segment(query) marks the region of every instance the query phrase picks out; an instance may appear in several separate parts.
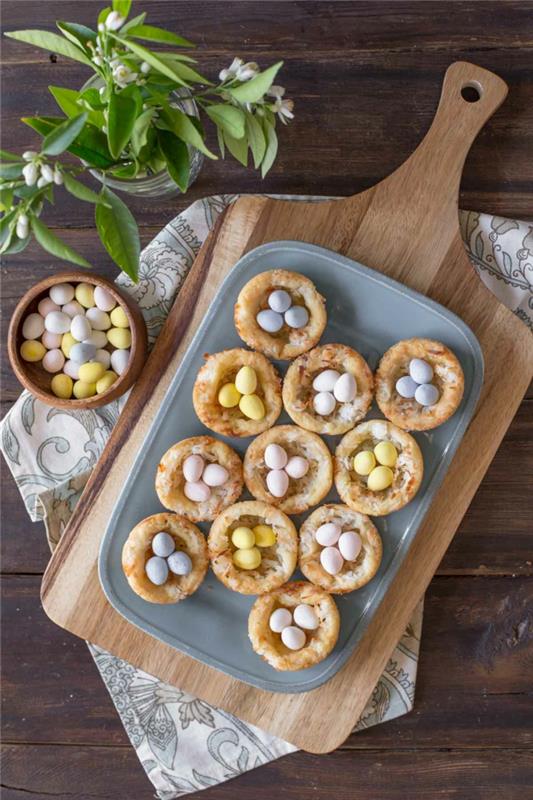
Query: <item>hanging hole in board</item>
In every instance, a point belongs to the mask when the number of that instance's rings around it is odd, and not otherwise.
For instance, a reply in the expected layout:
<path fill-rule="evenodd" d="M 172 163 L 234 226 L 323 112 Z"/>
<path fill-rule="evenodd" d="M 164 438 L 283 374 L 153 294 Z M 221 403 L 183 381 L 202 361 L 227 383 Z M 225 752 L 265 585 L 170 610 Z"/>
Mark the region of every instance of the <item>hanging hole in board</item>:
<path fill-rule="evenodd" d="M 464 100 L 469 103 L 474 103 L 478 102 L 481 98 L 482 94 L 482 89 L 481 85 L 476 82 L 472 82 L 464 85 L 461 90 L 461 95 Z"/>

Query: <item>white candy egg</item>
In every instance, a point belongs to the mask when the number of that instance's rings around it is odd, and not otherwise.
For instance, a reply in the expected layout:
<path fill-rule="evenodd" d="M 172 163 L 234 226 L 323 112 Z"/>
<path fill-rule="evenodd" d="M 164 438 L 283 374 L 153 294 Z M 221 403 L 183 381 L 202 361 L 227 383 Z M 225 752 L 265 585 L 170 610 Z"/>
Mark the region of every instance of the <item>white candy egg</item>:
<path fill-rule="evenodd" d="M 315 532 L 315 538 L 318 543 L 323 546 L 326 547 L 336 544 L 341 534 L 341 527 L 338 523 L 330 522 L 321 525 Z"/>
<path fill-rule="evenodd" d="M 338 574 L 341 570 L 344 563 L 344 559 L 336 547 L 325 547 L 320 554 L 320 562 L 325 571 L 332 575 Z"/>
<path fill-rule="evenodd" d="M 79 314 L 83 315 L 85 312 L 85 310 L 78 301 L 73 300 L 63 305 L 61 309 L 63 313 L 66 313 L 69 317 L 73 318 Z"/>
<path fill-rule="evenodd" d="M 79 342 L 86 340 L 90 335 L 92 331 L 91 325 L 85 315 L 78 314 L 72 318 L 70 328 L 71 335 Z"/>
<path fill-rule="evenodd" d="M 274 497 L 281 498 L 286 494 L 288 488 L 289 482 L 288 476 L 284 470 L 271 470 L 266 477 L 266 482 L 268 490 Z"/>
<path fill-rule="evenodd" d="M 308 630 L 316 630 L 319 625 L 319 619 L 314 609 L 310 605 L 304 604 L 299 604 L 294 610 L 293 614 L 294 622 L 301 628 Z"/>
<path fill-rule="evenodd" d="M 418 385 L 410 376 L 406 375 L 398 379 L 395 386 L 396 390 L 400 396 L 404 398 L 409 399 L 414 397 Z"/>
<path fill-rule="evenodd" d="M 317 375 L 313 381 L 313 389 L 318 392 L 333 392 L 335 385 L 340 378 L 340 374 L 338 371 L 331 369 L 327 369 Z"/>
<path fill-rule="evenodd" d="M 70 353 L 69 353 L 71 360 L 75 361 L 81 364 L 94 360 L 96 353 L 96 349 L 93 344 L 81 343 L 77 343 L 71 346 Z"/>
<path fill-rule="evenodd" d="M 127 368 L 130 356 L 130 352 L 127 348 L 123 350 L 116 350 L 112 351 L 111 356 L 111 365 L 116 374 L 120 376 Z"/>
<path fill-rule="evenodd" d="M 435 404 L 439 399 L 439 391 L 433 384 L 425 383 L 417 387 L 415 394 L 415 398 L 416 402 L 423 406 L 430 406 Z"/>
<path fill-rule="evenodd" d="M 356 396 L 357 388 L 356 382 L 354 376 L 349 373 L 343 373 L 338 380 L 335 385 L 333 393 L 336 400 L 343 403 L 352 402 Z"/>
<path fill-rule="evenodd" d="M 423 384 L 428 383 L 432 380 L 433 372 L 432 366 L 423 359 L 415 358 L 409 362 L 409 373 L 412 379 L 418 384 Z"/>
<path fill-rule="evenodd" d="M 52 286 L 49 291 L 49 295 L 52 301 L 59 306 L 63 306 L 65 304 L 70 302 L 74 297 L 75 291 L 73 285 L 66 283 L 65 283 Z"/>
<path fill-rule="evenodd" d="M 110 367 L 111 361 L 111 354 L 106 350 L 101 348 L 96 350 L 94 360 L 104 365 L 107 371 Z M 87 344 L 87 341 L 83 342 Z"/>
<path fill-rule="evenodd" d="M 361 536 L 353 531 L 347 531 L 342 533 L 337 544 L 339 550 L 344 559 L 348 561 L 354 561 L 360 553 L 362 546 Z"/>
<path fill-rule="evenodd" d="M 168 577 L 168 569 L 167 562 L 162 558 L 157 556 L 153 556 L 146 562 L 145 569 L 146 574 L 151 583 L 158 585 L 163 585 L 166 581 Z"/>
<path fill-rule="evenodd" d="M 192 561 L 188 554 L 182 551 L 175 551 L 168 557 L 167 562 L 168 566 L 173 573 L 180 576 L 188 576 L 192 570 Z"/>
<path fill-rule="evenodd" d="M 194 502 L 205 502 L 209 499 L 211 492 L 209 486 L 202 481 L 189 482 L 187 480 L 184 485 L 184 493 L 187 498 Z"/>
<path fill-rule="evenodd" d="M 72 360 L 67 360 L 63 367 L 63 372 L 74 380 L 79 380 L 79 372 L 80 364 Z"/>
<path fill-rule="evenodd" d="M 61 311 L 51 311 L 46 317 L 44 322 L 46 330 L 52 333 L 63 334 L 70 331 L 71 320 L 69 316 Z"/>
<path fill-rule="evenodd" d="M 228 469 L 217 463 L 212 463 L 207 465 L 203 472 L 202 479 L 209 487 L 216 487 L 221 486 L 226 483 L 229 477 Z"/>
<path fill-rule="evenodd" d="M 62 370 L 65 362 L 65 357 L 60 349 L 51 349 L 46 352 L 42 360 L 42 365 L 45 370 L 50 373 L 56 373 Z"/>
<path fill-rule="evenodd" d="M 86 309 L 86 317 L 93 329 L 100 331 L 108 330 L 111 326 L 111 321 L 109 316 L 110 315 L 96 307 Z"/>
<path fill-rule="evenodd" d="M 45 321 L 39 313 L 31 313 L 24 320 L 22 328 L 22 334 L 25 340 L 34 340 L 39 338 L 43 333 L 45 329 Z"/>
<path fill-rule="evenodd" d="M 280 470 L 284 468 L 289 460 L 285 449 L 278 444 L 272 443 L 265 448 L 264 455 L 264 460 L 267 467 L 273 470 Z"/>
<path fill-rule="evenodd" d="M 277 633 L 281 633 L 283 629 L 291 625 L 292 621 L 292 616 L 290 611 L 285 608 L 277 608 L 271 615 L 269 621 L 269 626 L 272 631 Z"/>
<path fill-rule="evenodd" d="M 185 480 L 189 482 L 194 482 L 199 481 L 202 476 L 205 464 L 203 458 L 197 454 L 191 454 L 184 460 L 182 469 Z"/>
<path fill-rule="evenodd" d="M 292 306 L 284 313 L 284 318 L 287 325 L 292 328 L 298 329 L 304 327 L 309 322 L 309 313 L 305 307 L 301 306 Z"/>
<path fill-rule="evenodd" d="M 175 549 L 175 542 L 171 535 L 166 532 L 157 532 L 152 540 L 152 550 L 155 555 L 164 558 L 168 557 Z"/>
<path fill-rule="evenodd" d="M 281 640 L 286 647 L 291 650 L 300 650 L 305 646 L 306 640 L 306 636 L 303 630 L 295 626 L 286 626 L 281 633 Z"/>
<path fill-rule="evenodd" d="M 112 295 L 107 290 L 100 286 L 96 286 L 94 290 L 94 300 L 97 308 L 105 312 L 109 312 L 116 306 L 116 302 Z"/>
<path fill-rule="evenodd" d="M 283 325 L 283 317 L 277 312 L 267 309 L 259 312 L 256 317 L 257 325 L 268 333 L 274 333 L 280 330 Z"/>
<path fill-rule="evenodd" d="M 290 295 L 284 290 L 275 290 L 269 295 L 268 302 L 270 308 L 274 311 L 282 314 L 289 309 L 292 303 Z"/>
<path fill-rule="evenodd" d="M 320 392 L 313 397 L 313 406 L 316 413 L 322 416 L 326 416 L 334 411 L 336 404 L 335 396 L 330 392 Z"/>
<path fill-rule="evenodd" d="M 41 300 L 38 305 L 38 312 L 43 318 L 52 311 L 61 311 L 60 307 L 55 303 L 53 301 L 50 297 L 46 297 Z"/>
<path fill-rule="evenodd" d="M 84 342 L 94 345 L 98 349 L 102 349 L 106 347 L 107 343 L 107 337 L 105 331 L 96 331 L 92 330 L 90 334 L 83 339 Z"/>
<path fill-rule="evenodd" d="M 294 456 L 290 458 L 285 467 L 285 471 L 291 478 L 298 479 L 304 477 L 307 473 L 309 469 L 309 462 L 304 457 L 298 456 Z"/>
<path fill-rule="evenodd" d="M 42 343 L 48 350 L 60 348 L 62 341 L 62 334 L 53 334 L 48 331 L 44 331 L 41 338 Z"/>

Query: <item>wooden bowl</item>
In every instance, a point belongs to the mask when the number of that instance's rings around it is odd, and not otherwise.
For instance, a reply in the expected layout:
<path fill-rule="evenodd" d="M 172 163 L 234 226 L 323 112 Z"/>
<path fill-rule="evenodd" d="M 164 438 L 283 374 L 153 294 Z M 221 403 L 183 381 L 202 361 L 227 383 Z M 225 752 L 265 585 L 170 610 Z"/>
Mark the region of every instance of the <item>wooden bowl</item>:
<path fill-rule="evenodd" d="M 61 408 L 76 409 L 92 409 L 104 405 L 121 396 L 131 387 L 138 377 L 146 360 L 147 350 L 147 339 L 146 326 L 138 305 L 115 285 L 102 277 L 84 272 L 71 271 L 57 274 L 47 278 L 30 288 L 18 303 L 10 322 L 8 333 L 8 353 L 12 368 L 21 384 L 39 399 L 48 405 Z M 26 362 L 20 356 L 20 347 L 24 340 L 22 333 L 22 326 L 25 319 L 30 313 L 37 312 L 38 303 L 45 297 L 52 286 L 61 283 L 87 283 L 95 286 L 100 286 L 110 293 L 123 308 L 129 320 L 132 339 L 128 367 L 118 379 L 107 391 L 86 399 L 63 399 L 55 396 L 51 390 L 51 381 L 54 376 L 43 368 L 41 362 Z"/>

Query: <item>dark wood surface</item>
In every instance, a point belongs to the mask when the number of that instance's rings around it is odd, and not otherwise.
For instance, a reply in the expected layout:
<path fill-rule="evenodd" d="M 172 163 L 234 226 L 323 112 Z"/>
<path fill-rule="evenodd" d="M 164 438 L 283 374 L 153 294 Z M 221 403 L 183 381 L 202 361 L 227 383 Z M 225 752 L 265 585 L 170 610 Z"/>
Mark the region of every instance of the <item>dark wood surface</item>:
<path fill-rule="evenodd" d="M 191 200 L 210 193 L 248 191 L 351 194 L 373 184 L 401 163 L 416 145 L 432 118 L 444 69 L 454 59 L 469 59 L 500 74 L 510 84 L 509 98 L 480 134 L 466 162 L 460 206 L 510 216 L 533 217 L 533 3 L 529 2 L 268 2 L 190 3 L 155 1 L 145 3 L 152 23 L 166 25 L 198 42 L 204 71 L 213 75 L 237 54 L 265 65 L 280 57 L 286 61 L 280 80 L 297 103 L 295 124 L 282 131 L 280 159 L 265 183 L 233 162 L 208 164 L 186 200 L 133 201 L 144 243 Z M 297 753 L 204 793 L 205 798 L 274 798 L 282 788 L 287 797 L 389 800 L 400 798 L 524 799 L 533 784 L 531 679 L 533 652 L 531 641 L 533 477 L 533 395 L 523 403 L 428 592 L 415 709 L 410 715 L 351 737 L 334 755 L 318 757 Z M 39 606 L 39 583 L 48 555 L 42 525 L 30 524 L 13 482 L 4 469 L 2 486 L 3 658 L 3 798 L 148 798 L 153 794 L 83 643 L 50 623 Z M 87 75 L 83 68 L 10 40 L 3 43 L 2 147 L 29 149 L 37 140 L 17 119 L 25 113 L 53 113 L 53 101 L 45 95 L 48 83 L 78 87 Z M 91 24 L 99 3 L 6 0 L 2 5 L 2 28 L 52 27 L 55 17 Z M 99 272 L 112 277 L 115 270 L 97 243 L 89 207 L 61 199 L 46 220 L 95 263 Z M 54 272 L 59 264 L 33 247 L 18 257 L 6 259 L 2 269 L 2 341 L 13 306 L 31 282 Z M 3 415 L 20 393 L 2 348 Z"/>

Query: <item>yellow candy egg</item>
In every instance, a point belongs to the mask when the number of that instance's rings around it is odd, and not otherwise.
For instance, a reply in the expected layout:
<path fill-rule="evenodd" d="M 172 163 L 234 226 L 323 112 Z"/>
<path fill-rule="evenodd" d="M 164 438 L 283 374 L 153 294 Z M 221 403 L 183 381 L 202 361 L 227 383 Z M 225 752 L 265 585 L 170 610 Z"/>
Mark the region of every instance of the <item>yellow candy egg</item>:
<path fill-rule="evenodd" d="M 255 544 L 260 547 L 268 547 L 274 545 L 277 539 L 276 534 L 271 526 L 264 524 L 259 524 L 252 529 L 255 536 Z"/>
<path fill-rule="evenodd" d="M 244 415 L 249 418 L 257 421 L 263 419 L 265 416 L 265 409 L 262 399 L 255 394 L 243 395 L 239 402 L 239 408 Z"/>
<path fill-rule="evenodd" d="M 51 385 L 52 392 L 58 397 L 64 399 L 71 399 L 73 388 L 73 381 L 68 375 L 61 373 L 62 374 L 57 374 L 52 378 Z"/>
<path fill-rule="evenodd" d="M 129 328 L 129 321 L 127 316 L 125 312 L 121 306 L 117 306 L 110 312 L 110 318 L 113 325 L 118 328 Z"/>
<path fill-rule="evenodd" d="M 388 466 L 377 466 L 372 471 L 368 477 L 367 486 L 370 491 L 382 491 L 389 487 L 393 481 L 393 472 Z"/>
<path fill-rule="evenodd" d="M 80 380 L 79 380 L 74 383 L 73 390 L 74 396 L 78 399 L 86 399 L 91 397 L 96 394 L 96 387 L 95 383 L 90 383 Z"/>
<path fill-rule="evenodd" d="M 25 340 L 20 347 L 20 355 L 23 360 L 29 362 L 37 362 L 42 360 L 46 352 L 46 349 L 42 343 L 36 340 Z"/>
<path fill-rule="evenodd" d="M 234 546 L 239 549 L 249 549 L 255 546 L 255 536 L 253 531 L 249 527 L 241 526 L 235 529 L 232 534 L 231 539 Z"/>
<path fill-rule="evenodd" d="M 61 342 L 61 349 L 67 360 L 70 356 L 70 351 L 73 345 L 77 343 L 77 341 L 70 332 L 66 332 L 68 333 L 63 334 Z"/>
<path fill-rule="evenodd" d="M 254 393 L 257 387 L 257 376 L 255 370 L 249 366 L 242 366 L 238 372 L 235 379 L 235 385 L 237 390 L 244 395 L 249 395 Z"/>
<path fill-rule="evenodd" d="M 94 287 L 87 283 L 81 283 L 76 286 L 75 291 L 75 297 L 78 302 L 85 308 L 91 308 L 95 306 L 94 295 Z"/>
<path fill-rule="evenodd" d="M 238 549 L 233 554 L 233 561 L 234 565 L 241 569 L 250 570 L 257 569 L 261 563 L 262 558 L 259 550 L 256 546 L 248 549 Z"/>
<path fill-rule="evenodd" d="M 376 459 L 373 453 L 369 449 L 358 453 L 354 456 L 353 466 L 354 470 L 358 475 L 365 476 L 370 474 L 376 465 Z"/>
<path fill-rule="evenodd" d="M 389 467 L 393 467 L 397 461 L 398 453 L 394 445 L 388 441 L 382 441 L 377 444 L 374 449 L 374 453 L 379 464 Z"/>
<path fill-rule="evenodd" d="M 118 349 L 128 349 L 131 345 L 131 334 L 130 329 L 113 327 L 107 331 L 107 337 L 112 346 Z"/>
<path fill-rule="evenodd" d="M 218 401 L 221 406 L 225 408 L 232 408 L 238 405 L 241 395 L 237 390 L 234 383 L 227 383 L 219 389 L 218 397 Z"/>
<path fill-rule="evenodd" d="M 95 383 L 105 374 L 105 366 L 99 362 L 89 362 L 82 364 L 79 368 L 79 380 L 91 384 Z"/>
<path fill-rule="evenodd" d="M 118 378 L 117 374 L 111 370 L 107 370 L 103 375 L 96 383 L 96 391 L 98 395 L 108 390 Z"/>

